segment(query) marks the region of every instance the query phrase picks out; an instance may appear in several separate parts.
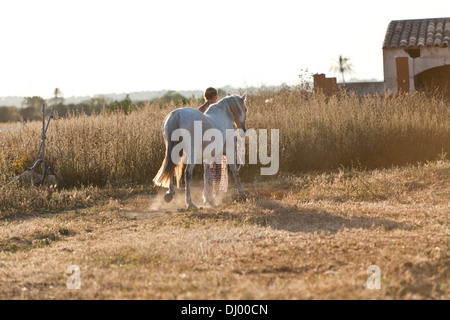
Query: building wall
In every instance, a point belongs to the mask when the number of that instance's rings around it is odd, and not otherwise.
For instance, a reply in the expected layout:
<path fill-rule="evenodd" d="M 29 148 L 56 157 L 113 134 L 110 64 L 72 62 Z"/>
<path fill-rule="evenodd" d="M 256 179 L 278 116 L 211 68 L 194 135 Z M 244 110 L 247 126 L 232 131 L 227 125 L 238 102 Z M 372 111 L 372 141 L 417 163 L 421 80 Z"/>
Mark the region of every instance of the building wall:
<path fill-rule="evenodd" d="M 387 90 L 391 94 L 397 94 L 397 85 L 396 81 L 397 77 L 396 70 L 396 57 L 408 57 L 410 87 L 410 91 L 415 91 L 415 84 L 414 77 L 418 74 L 426 70 L 436 67 L 446 65 L 450 65 L 450 47 L 445 48 L 435 47 L 420 47 L 420 57 L 412 59 L 403 48 L 387 48 L 383 49 L 384 71 L 384 77 Z"/>
<path fill-rule="evenodd" d="M 418 74 L 417 77 L 417 82 L 416 82 L 418 90 L 423 90 L 426 92 L 434 92 L 435 90 L 441 94 L 445 98 L 450 102 L 450 65 L 447 65 L 434 68 L 432 68 Z"/>
<path fill-rule="evenodd" d="M 346 90 L 353 91 L 355 92 L 357 96 L 363 96 L 370 95 L 370 96 L 379 94 L 379 95 L 383 94 L 385 90 L 385 86 L 384 82 L 349 82 L 351 83 L 346 83 L 344 87 Z M 342 84 L 339 85 L 342 86 Z"/>
<path fill-rule="evenodd" d="M 315 74 L 314 76 L 313 74 L 314 84 L 314 90 L 317 94 L 318 91 L 322 91 L 326 96 L 330 96 L 336 93 L 337 83 L 336 79 L 335 77 L 331 78 L 327 78 L 324 74 Z"/>

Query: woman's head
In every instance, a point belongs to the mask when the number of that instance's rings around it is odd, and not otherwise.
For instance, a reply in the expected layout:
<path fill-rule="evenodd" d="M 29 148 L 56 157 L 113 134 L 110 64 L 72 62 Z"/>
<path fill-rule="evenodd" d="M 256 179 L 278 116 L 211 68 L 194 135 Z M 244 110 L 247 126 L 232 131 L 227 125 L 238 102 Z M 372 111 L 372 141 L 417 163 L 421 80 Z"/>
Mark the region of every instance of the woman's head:
<path fill-rule="evenodd" d="M 206 89 L 204 93 L 204 98 L 208 101 L 212 102 L 213 103 L 217 102 L 218 95 L 218 91 L 214 88 L 212 87 L 210 87 Z"/>

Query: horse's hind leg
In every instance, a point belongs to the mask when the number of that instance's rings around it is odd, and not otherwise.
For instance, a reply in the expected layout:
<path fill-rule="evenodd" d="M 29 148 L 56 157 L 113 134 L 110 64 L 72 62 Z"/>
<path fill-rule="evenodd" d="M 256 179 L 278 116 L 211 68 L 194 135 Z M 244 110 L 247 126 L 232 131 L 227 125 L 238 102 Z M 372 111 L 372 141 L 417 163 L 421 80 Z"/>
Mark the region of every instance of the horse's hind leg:
<path fill-rule="evenodd" d="M 174 196 L 175 192 L 174 184 L 173 182 L 173 178 L 171 178 L 171 183 L 170 181 L 169 189 L 166 193 L 164 197 L 164 199 L 167 203 L 171 202 Z"/>
<path fill-rule="evenodd" d="M 192 203 L 190 188 L 191 181 L 192 179 L 193 171 L 195 164 L 191 163 L 187 165 L 185 171 L 185 175 L 186 195 L 186 204 L 188 208 L 196 207 L 195 206 L 193 202 Z"/>

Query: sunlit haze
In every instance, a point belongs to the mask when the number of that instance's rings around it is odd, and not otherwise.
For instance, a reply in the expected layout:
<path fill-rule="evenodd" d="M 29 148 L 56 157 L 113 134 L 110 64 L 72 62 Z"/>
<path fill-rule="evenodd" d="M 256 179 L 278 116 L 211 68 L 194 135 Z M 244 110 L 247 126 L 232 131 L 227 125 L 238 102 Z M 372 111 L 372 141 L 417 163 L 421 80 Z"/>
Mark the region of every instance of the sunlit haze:
<path fill-rule="evenodd" d="M 374 79 L 383 81 L 382 45 L 387 26 L 391 20 L 440 17 L 449 15 L 450 3 L 446 1 L 338 1 L 195 1 L 106 1 L 100 0 L 78 1 L 1 1 L 0 8 L 1 49 L 0 54 L 0 96 L 28 96 L 37 95 L 49 98 L 57 86 L 65 96 L 88 95 L 169 89 L 176 90 L 201 90 L 209 86 L 220 87 L 228 85 L 236 87 L 288 84 L 297 84 L 300 71 L 308 68 L 308 73 L 326 73 L 331 76 L 330 68 L 340 54 L 349 57 L 355 72 L 350 78 L 362 80 Z"/>

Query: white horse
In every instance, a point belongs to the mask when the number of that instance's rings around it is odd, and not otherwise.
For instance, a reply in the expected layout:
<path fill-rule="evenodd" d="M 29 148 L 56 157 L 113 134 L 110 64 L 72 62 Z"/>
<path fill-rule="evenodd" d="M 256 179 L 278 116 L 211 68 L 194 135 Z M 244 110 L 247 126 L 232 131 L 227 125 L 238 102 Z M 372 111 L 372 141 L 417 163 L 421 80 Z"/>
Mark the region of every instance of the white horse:
<path fill-rule="evenodd" d="M 166 193 L 165 197 L 166 202 L 170 202 L 173 198 L 175 191 L 172 178 L 175 174 L 178 188 L 181 179 L 183 167 L 183 161 L 187 163 L 185 171 L 186 199 L 185 197 L 187 208 L 195 207 L 192 201 L 190 191 L 190 186 L 193 170 L 197 159 L 202 159 L 204 167 L 204 181 L 203 202 L 213 205 L 208 196 L 208 183 L 210 176 L 209 166 L 214 157 L 205 155 L 203 151 L 208 144 L 203 141 L 199 144 L 194 142 L 195 139 L 184 139 L 180 142 L 176 141 L 172 141 L 172 133 L 178 129 L 184 129 L 188 131 L 191 137 L 194 137 L 195 122 L 200 120 L 202 129 L 201 136 L 209 129 L 217 129 L 222 135 L 223 139 L 223 143 L 215 156 L 222 154 L 226 154 L 226 144 L 227 130 L 241 129 L 240 132 L 246 132 L 245 122 L 247 109 L 245 105 L 246 93 L 242 97 L 235 95 L 225 97 L 217 103 L 210 106 L 204 114 L 196 109 L 190 108 L 183 108 L 175 110 L 169 113 L 164 120 L 162 128 L 166 149 L 165 158 L 160 169 L 153 180 L 156 185 L 170 189 Z M 242 187 L 236 162 L 231 160 L 229 164 L 231 169 L 241 197 L 246 198 L 246 195 Z M 173 159 L 172 151 L 177 144 L 181 144 L 183 152 L 183 156 L 177 159 Z"/>

